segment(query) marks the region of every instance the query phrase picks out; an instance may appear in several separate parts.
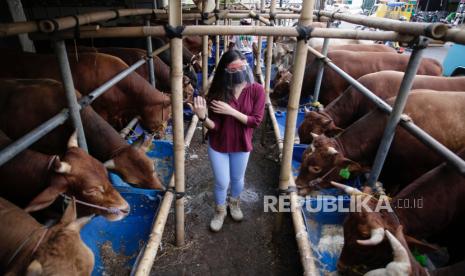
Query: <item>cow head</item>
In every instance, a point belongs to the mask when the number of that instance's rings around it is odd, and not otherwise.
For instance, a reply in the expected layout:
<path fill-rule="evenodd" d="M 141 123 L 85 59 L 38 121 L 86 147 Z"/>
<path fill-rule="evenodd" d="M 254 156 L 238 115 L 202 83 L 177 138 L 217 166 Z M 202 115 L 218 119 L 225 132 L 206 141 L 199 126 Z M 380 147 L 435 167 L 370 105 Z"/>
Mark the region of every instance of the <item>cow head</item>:
<path fill-rule="evenodd" d="M 167 125 L 168 120 L 171 118 L 171 100 L 169 96 L 156 90 L 154 93 L 162 94 L 154 96 L 156 97 L 151 104 L 145 104 L 142 111 L 141 119 L 141 123 L 143 127 L 151 132 L 161 132 L 163 133 Z"/>
<path fill-rule="evenodd" d="M 49 228 L 43 240 L 31 258 L 31 262 L 26 269 L 26 275 L 91 275 L 94 265 L 94 254 L 83 242 L 80 237 L 80 231 L 83 226 L 90 221 L 91 217 L 76 218 L 76 207 L 73 199 L 69 204 L 64 214 L 59 223 Z"/>
<path fill-rule="evenodd" d="M 183 76 L 183 98 L 184 102 L 191 103 L 193 103 L 194 89 L 192 82 L 189 77 L 185 76 Z"/>
<path fill-rule="evenodd" d="M 335 138 L 329 138 L 324 135 L 319 135 L 313 134 L 313 143 L 307 147 L 302 156 L 302 161 L 298 177 L 296 179 L 296 184 L 299 189 L 306 193 L 318 188 L 326 188 L 331 187 L 330 181 L 340 181 L 343 179 L 339 174 L 340 170 L 343 169 L 348 170 L 353 176 L 365 172 L 361 165 L 345 157 L 342 150 Z"/>
<path fill-rule="evenodd" d="M 313 139 L 312 133 L 319 134 L 317 135 L 324 134 L 329 137 L 333 137 L 337 135 L 344 130 L 335 125 L 330 115 L 323 111 L 310 111 L 305 114 L 305 118 L 298 130 L 299 134 L 300 142 L 303 144 L 308 144 L 312 143 Z"/>
<path fill-rule="evenodd" d="M 386 230 L 395 233 L 400 226 L 401 221 L 397 218 L 395 213 L 390 209 L 381 208 L 377 210 L 378 203 L 387 206 L 388 200 L 386 196 L 381 195 L 379 199 L 374 197 L 369 189 L 365 189 L 363 192 L 351 187 L 337 183 L 332 184 L 344 190 L 351 195 L 351 200 L 355 200 L 356 197 L 360 197 L 358 202 L 366 201 L 366 205 L 361 205 L 361 208 L 355 212 L 349 213 L 344 222 L 344 244 L 337 266 L 339 272 L 349 275 L 357 274 L 358 275 L 365 273 L 369 270 L 375 268 L 385 267 L 393 258 L 390 246 L 391 240 L 386 238 Z M 405 236 L 408 244 L 422 251 L 434 251 L 438 249 L 435 247 L 417 240 L 409 236 Z"/>
<path fill-rule="evenodd" d="M 149 149 L 152 139 L 145 140 L 145 136 L 143 135 L 130 146 L 128 146 L 119 151 L 113 158 L 105 162 L 104 164 L 107 169 L 112 170 L 120 174 L 123 180 L 139 188 L 154 189 L 164 189 L 164 188 L 155 171 L 154 162 L 145 154 Z"/>
<path fill-rule="evenodd" d="M 57 197 L 64 193 L 70 196 L 74 196 L 78 199 L 89 203 L 104 207 L 117 209 L 119 213 L 110 213 L 99 209 L 83 208 L 89 211 L 103 215 L 110 220 L 119 220 L 125 217 L 129 212 L 130 206 L 115 189 L 108 180 L 107 171 L 102 163 L 92 157 L 77 146 L 76 132 L 71 137 L 68 143 L 68 148 L 61 161 L 57 156 L 50 165 L 50 170 L 53 170 L 50 179 L 48 187 L 31 201 L 25 210 L 29 212 L 43 209 L 53 203 Z"/>
<path fill-rule="evenodd" d="M 278 100 L 283 98 L 287 98 L 289 96 L 290 86 L 292 79 L 292 73 L 288 70 L 286 69 L 282 66 L 280 66 L 274 80 L 274 84 L 273 93 L 270 94 L 270 97 L 274 100 Z"/>

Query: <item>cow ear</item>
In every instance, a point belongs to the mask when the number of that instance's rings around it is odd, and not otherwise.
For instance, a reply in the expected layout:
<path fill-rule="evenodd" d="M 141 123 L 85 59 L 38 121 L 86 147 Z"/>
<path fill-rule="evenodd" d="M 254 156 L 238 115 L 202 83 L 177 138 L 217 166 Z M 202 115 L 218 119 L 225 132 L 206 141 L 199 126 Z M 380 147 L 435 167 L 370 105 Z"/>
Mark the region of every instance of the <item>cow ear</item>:
<path fill-rule="evenodd" d="M 420 241 L 416 239 L 413 237 L 406 235 L 404 235 L 406 241 L 409 247 L 410 248 L 415 249 L 415 248 L 421 253 L 428 253 L 437 252 L 439 249 L 440 248 L 432 244 L 430 244 L 426 242 Z"/>
<path fill-rule="evenodd" d="M 88 223 L 91 221 L 94 216 L 93 215 L 91 216 L 82 217 L 72 222 L 66 226 L 66 229 L 68 229 L 79 233 L 82 228 L 83 227 Z"/>
<path fill-rule="evenodd" d="M 76 203 L 74 198 L 74 196 L 70 202 L 69 202 L 67 207 L 60 221 L 62 223 L 66 225 L 76 220 L 77 216 L 76 209 Z"/>
<path fill-rule="evenodd" d="M 332 128 L 325 131 L 325 135 L 329 137 L 334 137 L 338 135 L 344 131 L 344 129 L 340 128 L 335 126 L 335 127 Z"/>
<path fill-rule="evenodd" d="M 42 275 L 43 269 L 43 268 L 40 262 L 36 260 L 33 260 L 29 265 L 27 268 L 25 276 L 37 276 Z"/>
<path fill-rule="evenodd" d="M 337 166 L 344 168 L 349 168 L 347 169 L 351 172 L 362 172 L 363 170 L 363 169 L 360 164 L 347 158 L 338 156 L 335 163 L 336 163 Z"/>
<path fill-rule="evenodd" d="M 62 177 L 52 177 L 49 186 L 33 199 L 24 210 L 27 212 L 32 212 L 44 209 L 53 203 L 59 195 L 65 192 L 67 188 L 67 184 L 66 180 Z"/>

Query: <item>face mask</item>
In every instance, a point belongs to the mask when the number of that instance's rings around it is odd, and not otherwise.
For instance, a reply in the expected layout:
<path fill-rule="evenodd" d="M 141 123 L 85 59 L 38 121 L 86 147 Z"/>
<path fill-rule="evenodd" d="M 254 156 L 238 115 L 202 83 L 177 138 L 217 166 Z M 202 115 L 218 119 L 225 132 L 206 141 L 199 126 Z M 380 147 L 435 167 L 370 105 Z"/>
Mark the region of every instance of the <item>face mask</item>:
<path fill-rule="evenodd" d="M 243 83 L 253 83 L 254 79 L 251 71 L 248 65 L 247 64 L 240 67 L 232 69 L 226 68 L 225 71 L 225 84 L 230 88 Z"/>

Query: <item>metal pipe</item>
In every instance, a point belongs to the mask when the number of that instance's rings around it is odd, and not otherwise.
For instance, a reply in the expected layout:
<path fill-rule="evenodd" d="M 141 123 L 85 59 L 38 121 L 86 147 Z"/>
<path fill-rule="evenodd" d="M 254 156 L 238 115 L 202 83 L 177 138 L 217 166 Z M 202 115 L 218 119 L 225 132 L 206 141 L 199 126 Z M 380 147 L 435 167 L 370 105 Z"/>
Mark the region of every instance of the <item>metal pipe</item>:
<path fill-rule="evenodd" d="M 320 60 L 318 60 L 318 70 L 315 82 L 314 92 L 313 95 L 313 103 L 314 103 L 318 102 L 320 90 L 324 72 L 324 63 Z M 323 43 L 322 50 L 322 55 L 326 56 L 328 51 L 329 45 L 329 39 L 331 38 L 325 38 Z M 327 28 L 329 28 L 331 24 L 329 21 L 327 24 Z"/>
<path fill-rule="evenodd" d="M 73 126 L 77 131 L 77 138 L 80 149 L 81 148 L 88 153 L 88 149 L 85 137 L 83 126 L 81 119 L 80 112 L 80 108 L 77 100 L 70 67 L 68 59 L 68 55 L 66 49 L 65 44 L 63 40 L 58 40 L 54 42 L 54 48 L 57 58 L 60 69 L 61 78 L 65 92 L 66 97 L 71 119 Z"/>
<path fill-rule="evenodd" d="M 151 36 L 147 36 L 146 38 L 147 58 L 148 58 L 147 63 L 149 75 L 149 81 L 152 86 L 155 87 L 156 82 L 155 77 L 154 66 L 153 59 L 152 38 Z M 150 26 L 150 20 L 147 19 L 146 22 L 146 26 Z"/>
<path fill-rule="evenodd" d="M 138 68 L 143 65 L 146 61 L 145 59 L 141 59 L 129 67 L 122 71 L 116 75 L 114 77 L 103 84 L 84 97 L 79 101 L 82 107 L 85 107 L 89 105 L 94 101 L 101 95 L 118 82 L 133 72 Z"/>
<path fill-rule="evenodd" d="M 69 115 L 69 109 L 63 109 L 62 111 L 50 119 L 40 125 L 25 135 L 15 141 L 5 148 L 0 151 L 0 167 L 21 152 L 40 139 L 51 131 L 57 127 L 61 125 L 68 119 Z"/>
<path fill-rule="evenodd" d="M 397 126 L 399 124 L 401 116 L 407 102 L 409 92 L 412 88 L 413 82 L 421 62 L 423 52 L 428 44 L 428 39 L 421 36 L 415 44 L 412 52 L 403 78 L 391 113 L 385 128 L 371 171 L 368 181 L 368 184 L 373 187 L 378 179 L 392 142 L 394 138 Z"/>

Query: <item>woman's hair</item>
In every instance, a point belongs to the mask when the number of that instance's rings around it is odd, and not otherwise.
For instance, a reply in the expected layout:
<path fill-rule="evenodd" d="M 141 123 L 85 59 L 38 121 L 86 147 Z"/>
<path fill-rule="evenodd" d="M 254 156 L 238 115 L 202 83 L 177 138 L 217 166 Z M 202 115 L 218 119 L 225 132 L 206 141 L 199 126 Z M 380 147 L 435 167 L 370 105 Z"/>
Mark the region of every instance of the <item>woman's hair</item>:
<path fill-rule="evenodd" d="M 225 70 L 228 65 L 232 62 L 239 59 L 246 60 L 245 56 L 239 51 L 235 50 L 230 50 L 225 52 L 221 58 L 216 69 L 215 74 L 210 87 L 209 92 L 207 96 L 207 101 L 210 102 L 213 100 L 220 100 L 228 103 L 233 96 L 233 91 L 227 89 L 225 82 Z"/>

